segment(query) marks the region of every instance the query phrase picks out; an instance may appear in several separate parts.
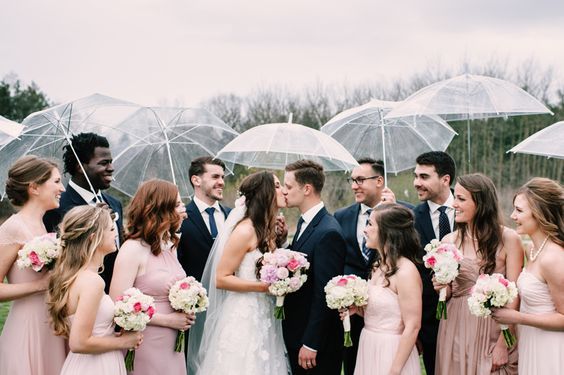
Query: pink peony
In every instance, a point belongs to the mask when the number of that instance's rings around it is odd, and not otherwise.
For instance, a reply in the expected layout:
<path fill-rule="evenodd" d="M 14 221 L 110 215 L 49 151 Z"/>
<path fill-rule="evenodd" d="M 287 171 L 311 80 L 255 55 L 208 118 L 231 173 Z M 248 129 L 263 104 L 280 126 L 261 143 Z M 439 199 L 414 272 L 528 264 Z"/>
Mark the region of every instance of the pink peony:
<path fill-rule="evenodd" d="M 39 257 L 35 251 L 31 251 L 29 254 L 29 257 L 32 263 L 32 265 L 40 265 L 42 264 L 39 258 Z"/>
<path fill-rule="evenodd" d="M 149 318 L 153 318 L 151 317 L 153 316 L 155 312 L 155 308 L 153 306 L 149 306 L 147 310 L 147 315 L 148 313 Z"/>
<path fill-rule="evenodd" d="M 427 263 L 432 267 L 434 267 L 436 263 L 436 258 L 434 257 L 430 257 L 427 259 Z"/>
<path fill-rule="evenodd" d="M 182 289 L 188 289 L 190 288 L 190 284 L 186 282 L 182 282 L 184 283 L 181 283 L 179 287 Z"/>

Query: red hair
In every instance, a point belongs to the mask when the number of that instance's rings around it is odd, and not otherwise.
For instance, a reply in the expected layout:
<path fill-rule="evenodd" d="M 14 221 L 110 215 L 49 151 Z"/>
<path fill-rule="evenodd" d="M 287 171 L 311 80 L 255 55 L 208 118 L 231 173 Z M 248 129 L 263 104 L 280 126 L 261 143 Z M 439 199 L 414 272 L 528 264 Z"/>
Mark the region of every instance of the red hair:
<path fill-rule="evenodd" d="M 174 184 L 163 180 L 154 179 L 143 183 L 139 188 L 129 205 L 127 215 L 127 232 L 126 239 L 140 239 L 150 245 L 151 251 L 154 255 L 160 255 L 162 241 L 171 241 L 174 247 L 178 246 L 179 238 L 176 232 L 180 225 L 182 220 L 180 215 L 176 211 L 178 193 L 178 189 Z"/>

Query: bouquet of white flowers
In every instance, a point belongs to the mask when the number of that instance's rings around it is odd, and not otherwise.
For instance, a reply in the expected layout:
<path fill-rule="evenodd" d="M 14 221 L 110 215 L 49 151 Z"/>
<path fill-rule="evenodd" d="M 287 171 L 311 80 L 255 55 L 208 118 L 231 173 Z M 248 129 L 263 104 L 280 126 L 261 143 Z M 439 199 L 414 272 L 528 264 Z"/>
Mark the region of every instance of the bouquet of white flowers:
<path fill-rule="evenodd" d="M 16 263 L 19 269 L 30 268 L 39 273 L 44 267 L 51 268 L 54 264 L 55 259 L 59 256 L 60 252 L 59 239 L 57 239 L 55 233 L 47 233 L 47 234 L 33 238 L 33 239 L 25 243 L 23 247 L 18 251 L 18 257 Z"/>
<path fill-rule="evenodd" d="M 518 296 L 518 290 L 514 282 L 508 280 L 501 274 L 495 273 L 491 275 L 485 274 L 481 274 L 472 288 L 470 297 L 468 299 L 468 305 L 471 313 L 476 316 L 481 317 L 486 317 L 491 316 L 491 307 L 502 307 L 511 302 Z M 501 324 L 500 325 L 507 347 L 510 348 L 515 344 L 516 339 L 509 330 L 507 325 Z"/>
<path fill-rule="evenodd" d="M 170 289 L 168 297 L 172 307 L 177 310 L 187 313 L 193 313 L 202 312 L 206 310 L 209 304 L 209 302 L 206 289 L 195 278 L 190 276 L 177 281 Z M 184 352 L 185 336 L 185 331 L 178 331 L 175 347 L 175 352 Z"/>
<path fill-rule="evenodd" d="M 310 264 L 306 259 L 305 254 L 291 250 L 279 248 L 271 252 L 265 253 L 260 262 L 260 280 L 265 283 L 269 284 L 269 292 L 276 297 L 276 304 L 274 314 L 277 319 L 284 319 L 285 315 L 283 306 L 285 296 L 300 289 L 307 279 L 305 272 L 309 269 Z"/>
<path fill-rule="evenodd" d="M 460 263 L 463 258 L 462 254 L 455 245 L 447 243 L 442 243 L 436 239 L 427 244 L 424 249 L 427 253 L 423 258 L 425 267 L 433 270 L 435 279 L 442 284 L 447 284 L 453 281 L 458 276 Z M 440 290 L 436 313 L 436 319 L 447 319 L 446 298 L 446 287 Z"/>
<path fill-rule="evenodd" d="M 114 311 L 114 322 L 123 329 L 129 331 L 143 331 L 156 311 L 153 298 L 142 293 L 139 289 L 133 287 L 124 291 L 116 300 Z M 125 359 L 126 370 L 131 372 L 134 368 L 135 349 L 129 349 Z"/>
<path fill-rule="evenodd" d="M 326 295 L 327 306 L 331 309 L 347 309 L 345 317 L 343 321 L 344 331 L 344 346 L 348 347 L 352 346 L 352 341 L 350 333 L 350 317 L 347 310 L 353 305 L 358 307 L 365 306 L 368 302 L 368 284 L 365 280 L 355 275 L 346 275 L 344 276 L 337 276 L 331 279 L 324 288 Z"/>

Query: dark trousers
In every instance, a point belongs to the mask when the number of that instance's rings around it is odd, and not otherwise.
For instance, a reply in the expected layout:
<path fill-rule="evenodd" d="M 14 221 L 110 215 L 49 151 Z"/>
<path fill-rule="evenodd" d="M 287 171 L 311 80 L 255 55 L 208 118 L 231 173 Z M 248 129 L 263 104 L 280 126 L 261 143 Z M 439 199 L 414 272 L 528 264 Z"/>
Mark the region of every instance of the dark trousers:
<path fill-rule="evenodd" d="M 351 338 L 353 343 L 353 347 L 344 348 L 344 359 L 343 357 L 344 373 L 346 375 L 353 375 L 356 363 L 356 359 L 360 340 L 360 336 L 362 329 L 364 325 L 364 318 L 358 315 L 354 315 L 350 317 L 351 323 Z"/>
<path fill-rule="evenodd" d="M 341 375 L 341 367 L 343 354 L 342 350 L 327 352 L 318 352 L 316 358 L 316 367 L 308 370 L 303 369 L 298 363 L 298 356 L 299 350 L 291 350 L 288 352 L 293 375 Z"/>

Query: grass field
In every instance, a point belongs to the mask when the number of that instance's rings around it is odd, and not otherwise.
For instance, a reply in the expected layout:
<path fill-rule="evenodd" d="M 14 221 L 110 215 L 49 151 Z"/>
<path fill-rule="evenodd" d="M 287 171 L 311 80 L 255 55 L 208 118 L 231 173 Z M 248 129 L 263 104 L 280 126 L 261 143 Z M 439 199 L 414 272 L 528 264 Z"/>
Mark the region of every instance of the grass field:
<path fill-rule="evenodd" d="M 8 314 L 10 303 L 8 302 L 0 302 L 0 332 L 1 334 L 4 324 L 5 320 Z"/>

